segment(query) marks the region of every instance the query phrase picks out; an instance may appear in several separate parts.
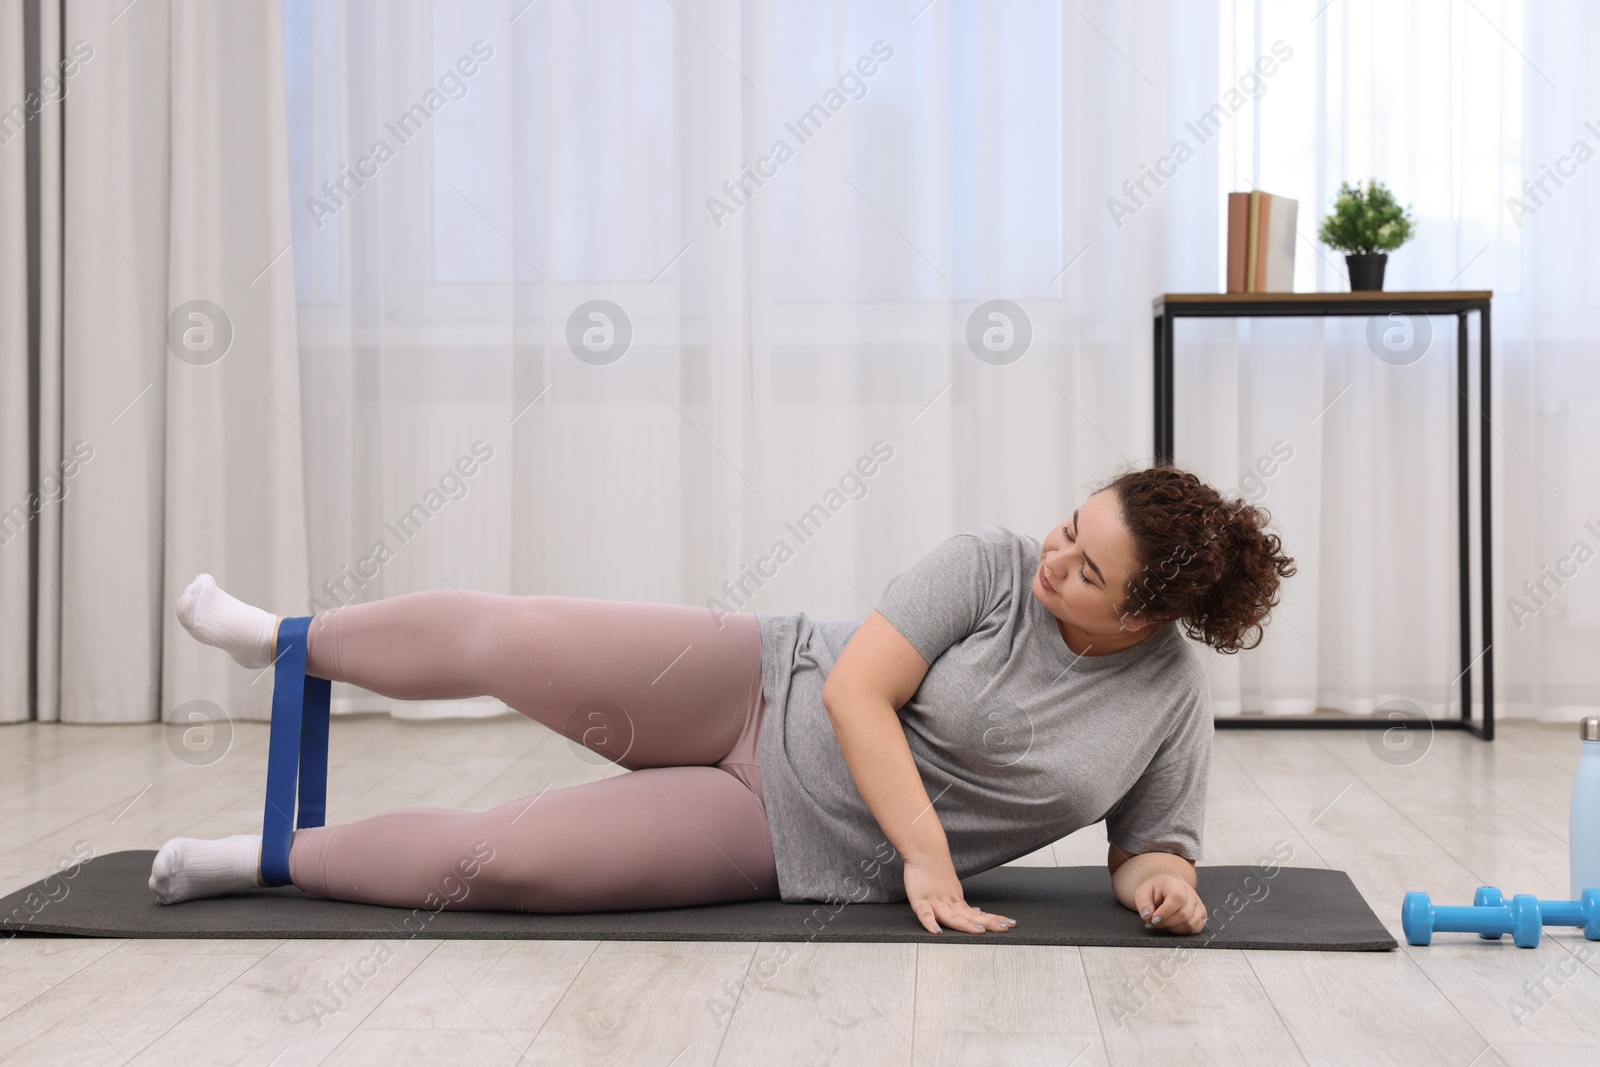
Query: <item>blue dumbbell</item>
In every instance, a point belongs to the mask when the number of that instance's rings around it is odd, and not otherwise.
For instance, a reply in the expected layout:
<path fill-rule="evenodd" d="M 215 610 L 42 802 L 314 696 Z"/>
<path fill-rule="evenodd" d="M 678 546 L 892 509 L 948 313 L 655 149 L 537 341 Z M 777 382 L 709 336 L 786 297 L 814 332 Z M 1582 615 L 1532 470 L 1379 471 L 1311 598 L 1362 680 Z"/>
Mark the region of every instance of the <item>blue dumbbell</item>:
<path fill-rule="evenodd" d="M 1498 907 L 1503 905 L 1504 901 L 1500 891 L 1497 887 L 1480 886 L 1475 892 L 1473 907 Z M 1499 940 L 1503 935 L 1499 933 L 1479 933 L 1480 939 L 1489 940 Z"/>
<path fill-rule="evenodd" d="M 1410 892 L 1403 897 L 1402 924 L 1408 943 L 1415 946 L 1428 945 L 1434 932 L 1473 932 L 1493 939 L 1510 932 L 1516 945 L 1525 948 L 1537 948 L 1542 934 L 1541 912 L 1538 899 L 1530 894 L 1516 894 L 1509 905 L 1473 906 L 1434 906 L 1426 893 Z"/>
<path fill-rule="evenodd" d="M 1538 900 L 1542 926 L 1581 927 L 1587 940 L 1600 940 L 1600 889 L 1585 889 L 1579 901 L 1556 901 Z M 1481 887 L 1476 891 L 1474 903 L 1480 906 L 1499 906 L 1504 902 L 1500 891 L 1493 887 Z M 1497 935 L 1479 934 L 1483 938 L 1492 939 Z"/>

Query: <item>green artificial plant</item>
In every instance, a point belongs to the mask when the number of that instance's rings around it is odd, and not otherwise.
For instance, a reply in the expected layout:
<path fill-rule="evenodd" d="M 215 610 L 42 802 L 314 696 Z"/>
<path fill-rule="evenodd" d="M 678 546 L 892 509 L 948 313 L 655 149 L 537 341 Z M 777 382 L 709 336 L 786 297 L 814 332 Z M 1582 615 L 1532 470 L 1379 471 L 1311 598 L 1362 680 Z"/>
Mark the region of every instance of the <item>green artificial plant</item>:
<path fill-rule="evenodd" d="M 1351 254 L 1385 253 L 1397 249 L 1414 235 L 1415 223 L 1407 208 L 1401 207 L 1390 190 L 1375 179 L 1369 179 L 1365 190 L 1347 183 L 1341 183 L 1332 212 L 1321 223 L 1319 239 L 1329 247 Z"/>

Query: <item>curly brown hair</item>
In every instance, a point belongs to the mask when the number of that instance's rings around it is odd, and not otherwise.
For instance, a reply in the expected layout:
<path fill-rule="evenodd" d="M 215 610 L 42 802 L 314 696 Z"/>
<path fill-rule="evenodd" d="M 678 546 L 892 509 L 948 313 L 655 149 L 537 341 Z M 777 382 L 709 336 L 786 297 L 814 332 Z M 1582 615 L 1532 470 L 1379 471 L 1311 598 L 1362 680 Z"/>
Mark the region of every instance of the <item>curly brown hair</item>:
<path fill-rule="evenodd" d="M 1271 513 L 1241 499 L 1227 499 L 1192 473 L 1170 464 L 1120 472 L 1093 492 L 1112 490 L 1120 505 L 1123 521 L 1132 536 L 1138 561 L 1137 576 L 1126 583 L 1124 615 L 1141 618 L 1181 620 L 1187 635 L 1227 655 L 1258 646 L 1264 635 L 1261 624 L 1277 604 L 1280 580 L 1296 574 L 1292 559 L 1282 554 L 1280 537 L 1265 530 Z M 1254 643 L 1244 643 L 1254 630 Z"/>

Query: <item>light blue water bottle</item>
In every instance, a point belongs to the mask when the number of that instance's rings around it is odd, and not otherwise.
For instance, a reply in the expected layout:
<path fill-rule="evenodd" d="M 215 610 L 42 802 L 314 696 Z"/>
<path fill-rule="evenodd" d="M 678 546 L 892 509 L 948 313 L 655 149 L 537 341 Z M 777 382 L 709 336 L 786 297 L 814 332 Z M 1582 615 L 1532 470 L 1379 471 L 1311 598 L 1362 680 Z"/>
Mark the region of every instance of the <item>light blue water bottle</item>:
<path fill-rule="evenodd" d="M 1580 722 L 1581 754 L 1573 790 L 1569 829 L 1571 900 L 1580 900 L 1584 889 L 1600 889 L 1600 716 L 1586 716 Z"/>

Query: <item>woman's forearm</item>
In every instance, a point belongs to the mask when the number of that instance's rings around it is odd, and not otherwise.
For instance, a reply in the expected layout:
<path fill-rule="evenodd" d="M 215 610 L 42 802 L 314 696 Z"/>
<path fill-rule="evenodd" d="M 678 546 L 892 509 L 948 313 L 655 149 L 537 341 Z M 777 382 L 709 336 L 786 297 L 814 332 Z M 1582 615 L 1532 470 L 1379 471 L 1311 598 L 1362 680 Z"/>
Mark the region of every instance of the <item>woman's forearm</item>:
<path fill-rule="evenodd" d="M 950 861 L 947 838 L 929 800 L 896 711 L 886 699 L 869 696 L 852 696 L 831 700 L 827 709 L 842 751 L 858 789 L 891 844 L 909 861 Z"/>
<path fill-rule="evenodd" d="M 1194 864 L 1183 857 L 1159 851 L 1134 855 L 1121 864 L 1112 875 L 1113 890 L 1118 900 L 1129 910 L 1136 910 L 1135 893 L 1139 885 L 1153 876 L 1164 874 L 1173 875 L 1193 886 L 1198 887 Z"/>

